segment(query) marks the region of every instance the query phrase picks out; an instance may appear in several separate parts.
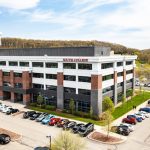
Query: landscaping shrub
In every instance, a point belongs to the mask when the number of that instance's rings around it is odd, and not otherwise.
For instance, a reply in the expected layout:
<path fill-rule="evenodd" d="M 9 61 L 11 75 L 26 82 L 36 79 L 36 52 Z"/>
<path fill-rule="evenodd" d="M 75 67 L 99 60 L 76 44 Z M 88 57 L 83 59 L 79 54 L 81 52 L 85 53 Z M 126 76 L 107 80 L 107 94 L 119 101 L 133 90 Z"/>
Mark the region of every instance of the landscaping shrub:
<path fill-rule="evenodd" d="M 45 109 L 45 105 L 44 104 L 40 106 L 42 107 L 40 108 Z"/>
<path fill-rule="evenodd" d="M 55 111 L 56 110 L 56 106 L 46 105 L 45 108 L 47 110 Z"/>
<path fill-rule="evenodd" d="M 30 107 L 31 106 L 37 107 L 37 103 L 30 103 Z"/>

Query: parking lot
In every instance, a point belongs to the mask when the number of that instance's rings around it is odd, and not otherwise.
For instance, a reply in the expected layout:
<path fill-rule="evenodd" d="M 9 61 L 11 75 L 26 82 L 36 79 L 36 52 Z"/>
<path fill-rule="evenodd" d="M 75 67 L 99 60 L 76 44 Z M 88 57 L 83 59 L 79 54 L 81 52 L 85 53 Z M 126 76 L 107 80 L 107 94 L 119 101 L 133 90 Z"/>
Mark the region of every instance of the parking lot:
<path fill-rule="evenodd" d="M 12 147 L 15 150 L 33 150 L 34 147 L 39 146 L 44 146 L 49 144 L 49 139 L 46 138 L 47 135 L 51 135 L 53 140 L 62 130 L 62 129 L 56 127 L 52 127 L 35 122 L 36 121 L 26 120 L 22 119 L 22 114 L 16 115 L 17 116 L 6 115 L 2 113 L 0 113 L 0 128 L 4 128 L 14 132 L 18 134 L 23 135 L 22 136 L 21 140 L 15 142 L 11 142 L 10 144 L 4 146 L 0 146 L 0 150 L 13 150 Z M 92 150 L 93 148 L 97 150 L 106 150 L 110 149 L 115 150 L 125 150 L 129 149 L 138 150 L 149 150 L 150 148 L 150 118 L 147 118 L 142 122 L 135 125 L 135 131 L 131 133 L 128 137 L 127 141 L 125 143 L 118 145 L 110 145 L 102 144 L 89 140 L 86 138 L 84 138 L 86 143 L 86 150 Z M 5 102 L 7 105 L 10 104 L 20 109 L 21 110 L 25 110 L 22 105 L 12 103 L 8 102 Z"/>

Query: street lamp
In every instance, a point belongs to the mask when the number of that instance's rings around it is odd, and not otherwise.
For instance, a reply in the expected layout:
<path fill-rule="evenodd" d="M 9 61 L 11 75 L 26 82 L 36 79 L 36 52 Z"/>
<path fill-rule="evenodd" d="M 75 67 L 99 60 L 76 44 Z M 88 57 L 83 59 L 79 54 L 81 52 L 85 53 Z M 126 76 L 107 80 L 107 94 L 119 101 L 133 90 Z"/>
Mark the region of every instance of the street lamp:
<path fill-rule="evenodd" d="M 51 135 L 49 135 L 45 137 L 49 138 L 49 142 L 50 146 L 49 144 L 50 148 L 49 146 L 50 150 L 51 150 Z"/>

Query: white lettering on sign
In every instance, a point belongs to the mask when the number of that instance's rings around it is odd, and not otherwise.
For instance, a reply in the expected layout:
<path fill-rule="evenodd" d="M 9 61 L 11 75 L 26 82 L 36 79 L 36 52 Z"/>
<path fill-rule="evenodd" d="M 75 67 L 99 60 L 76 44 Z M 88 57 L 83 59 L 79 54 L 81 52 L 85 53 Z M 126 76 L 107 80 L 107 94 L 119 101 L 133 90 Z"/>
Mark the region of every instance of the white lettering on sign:
<path fill-rule="evenodd" d="M 81 59 L 83 58 L 79 59 L 81 58 L 77 59 L 65 58 L 62 60 L 65 62 L 88 62 L 88 59 Z"/>

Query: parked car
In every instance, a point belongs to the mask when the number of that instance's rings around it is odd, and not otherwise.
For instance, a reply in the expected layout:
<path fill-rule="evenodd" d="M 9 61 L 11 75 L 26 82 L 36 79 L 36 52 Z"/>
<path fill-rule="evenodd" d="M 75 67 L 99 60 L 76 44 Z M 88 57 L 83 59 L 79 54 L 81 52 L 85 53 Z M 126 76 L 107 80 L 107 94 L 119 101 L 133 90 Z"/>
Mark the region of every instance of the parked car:
<path fill-rule="evenodd" d="M 125 118 L 121 121 L 124 123 L 134 124 L 134 126 L 137 122 L 135 118 Z"/>
<path fill-rule="evenodd" d="M 139 111 L 146 111 L 144 112 L 150 113 L 150 108 L 146 107 L 142 108 L 140 108 Z"/>
<path fill-rule="evenodd" d="M 126 123 L 122 123 L 118 126 L 125 126 L 129 128 L 130 132 L 134 131 L 134 129 L 133 125 Z"/>
<path fill-rule="evenodd" d="M 0 144 L 8 144 L 11 140 L 10 136 L 6 134 L 0 134 Z"/>
<path fill-rule="evenodd" d="M 37 112 L 34 111 L 26 111 L 28 112 L 24 112 L 23 117 L 25 119 L 29 118 L 31 116 Z"/>
<path fill-rule="evenodd" d="M 143 121 L 145 119 L 145 115 L 139 112 L 136 112 L 134 115 L 138 116 L 136 117 L 141 117 Z"/>
<path fill-rule="evenodd" d="M 81 127 L 85 125 L 81 123 L 78 123 L 80 124 L 76 124 L 72 129 L 73 134 L 74 133 L 78 133 L 80 127 L 81 129 Z"/>
<path fill-rule="evenodd" d="M 71 121 L 67 124 L 64 124 L 63 126 L 63 130 L 68 130 L 73 128 L 77 123 L 75 121 Z"/>
<path fill-rule="evenodd" d="M 130 131 L 128 127 L 126 126 L 118 126 L 117 131 L 117 133 L 123 135 L 128 136 L 130 133 Z"/>
<path fill-rule="evenodd" d="M 8 115 L 13 114 L 19 112 L 19 109 L 10 108 L 6 113 Z"/>
<path fill-rule="evenodd" d="M 51 118 L 55 117 L 56 116 L 50 114 L 48 115 L 42 120 L 42 124 L 48 124 L 49 123 Z"/>
<path fill-rule="evenodd" d="M 49 123 L 50 126 L 53 126 L 57 124 L 57 122 L 61 122 L 63 120 L 60 118 L 52 118 L 50 122 Z"/>
<path fill-rule="evenodd" d="M 33 149 L 35 150 L 51 150 L 47 147 L 37 147 L 35 148 Z"/>
<path fill-rule="evenodd" d="M 36 112 L 38 113 L 36 113 L 31 116 L 30 115 L 30 120 L 34 120 L 39 117 L 42 113 Z"/>
<path fill-rule="evenodd" d="M 135 118 L 137 122 L 142 122 L 142 118 L 138 116 L 134 115 L 127 115 L 127 118 Z"/>
<path fill-rule="evenodd" d="M 94 130 L 94 124 L 90 123 L 88 123 L 85 125 L 80 127 L 78 131 L 79 135 L 84 137 L 88 135 L 88 134 Z"/>
<path fill-rule="evenodd" d="M 140 114 L 142 114 L 147 118 L 149 118 L 150 116 L 150 114 L 144 111 L 139 111 Z"/>
<path fill-rule="evenodd" d="M 69 123 L 70 121 L 67 119 L 62 119 L 61 121 L 57 122 L 57 127 L 63 127 L 64 125 Z"/>
<path fill-rule="evenodd" d="M 1 112 L 5 113 L 11 108 L 13 107 L 7 106 L 6 106 L 2 108 L 1 111 Z"/>
<path fill-rule="evenodd" d="M 148 100 L 148 104 L 150 104 L 150 100 Z"/>
<path fill-rule="evenodd" d="M 41 122 L 48 114 L 49 113 L 43 113 L 37 118 L 36 119 L 37 122 Z"/>

